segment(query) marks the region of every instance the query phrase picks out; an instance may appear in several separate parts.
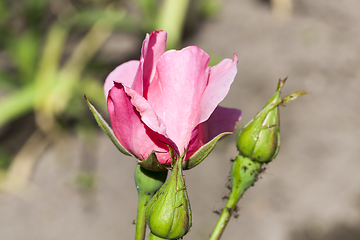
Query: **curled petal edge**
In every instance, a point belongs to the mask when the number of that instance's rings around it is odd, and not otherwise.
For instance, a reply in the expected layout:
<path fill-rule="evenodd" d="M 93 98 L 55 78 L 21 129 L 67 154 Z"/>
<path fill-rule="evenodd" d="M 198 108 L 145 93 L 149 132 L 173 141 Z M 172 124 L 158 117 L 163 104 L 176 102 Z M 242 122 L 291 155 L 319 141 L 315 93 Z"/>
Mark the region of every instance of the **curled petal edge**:
<path fill-rule="evenodd" d="M 213 149 L 218 141 L 223 137 L 227 135 L 233 134 L 233 132 L 225 132 L 220 134 L 215 137 L 210 141 L 197 150 L 189 159 L 182 163 L 182 167 L 184 170 L 188 170 L 196 166 L 202 162 L 210 153 Z"/>
<path fill-rule="evenodd" d="M 96 121 L 100 127 L 110 139 L 119 150 L 122 153 L 128 156 L 135 156 L 125 149 L 118 140 L 115 135 L 113 131 L 109 125 L 103 118 L 93 105 L 89 102 L 85 94 L 84 97 Z"/>

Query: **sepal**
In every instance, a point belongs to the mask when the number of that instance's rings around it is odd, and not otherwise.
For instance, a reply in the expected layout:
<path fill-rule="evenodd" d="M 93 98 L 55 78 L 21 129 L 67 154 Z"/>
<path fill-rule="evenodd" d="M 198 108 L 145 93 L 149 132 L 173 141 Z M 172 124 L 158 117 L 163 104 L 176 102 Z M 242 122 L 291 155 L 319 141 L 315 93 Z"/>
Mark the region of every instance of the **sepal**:
<path fill-rule="evenodd" d="M 232 134 L 232 132 L 225 132 L 220 134 L 215 137 L 210 141 L 197 150 L 189 159 L 182 163 L 182 168 L 185 170 L 191 169 L 199 164 L 208 156 L 215 146 L 218 141 L 224 136 Z"/>
<path fill-rule="evenodd" d="M 93 105 L 89 102 L 85 94 L 84 97 L 89 107 L 95 118 L 95 119 L 101 128 L 114 144 L 118 149 L 119 151 L 128 156 L 134 156 L 134 155 L 127 151 L 122 145 L 116 137 L 112 129 L 109 125 L 103 118 Z"/>
<path fill-rule="evenodd" d="M 163 171 L 167 171 L 169 169 L 165 166 L 167 165 L 162 165 L 158 160 L 155 153 L 156 153 L 156 151 L 152 151 L 152 152 L 148 157 L 147 159 L 143 160 L 139 160 L 138 162 L 142 167 L 151 171 L 159 172 Z"/>
<path fill-rule="evenodd" d="M 299 97 L 309 93 L 309 92 L 302 90 L 298 90 L 300 91 L 296 91 L 284 97 L 282 101 L 282 104 L 287 103 L 288 103 L 293 100 L 294 100 Z"/>

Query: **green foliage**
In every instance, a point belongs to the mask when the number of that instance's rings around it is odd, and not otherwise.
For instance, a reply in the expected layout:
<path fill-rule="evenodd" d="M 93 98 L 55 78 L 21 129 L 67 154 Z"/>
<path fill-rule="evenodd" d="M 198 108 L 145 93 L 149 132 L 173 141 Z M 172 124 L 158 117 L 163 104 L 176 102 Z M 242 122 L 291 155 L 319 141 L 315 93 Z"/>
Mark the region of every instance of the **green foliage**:
<path fill-rule="evenodd" d="M 68 107 L 73 99 L 80 99 L 83 94 L 89 90 L 88 97 L 104 109 L 105 107 L 102 96 L 102 84 L 92 76 L 82 76 L 85 71 L 89 68 L 89 64 L 95 53 L 100 48 L 112 31 L 122 30 L 140 33 L 142 38 L 145 32 L 150 32 L 156 28 L 164 28 L 169 31 L 169 47 L 176 47 L 181 39 L 181 34 L 188 6 L 188 1 L 133 0 L 141 15 L 127 9 L 117 1 L 90 0 L 85 3 L 73 1 L 31 0 L 15 2 L 0 0 L 0 48 L 4 54 L 0 56 L 5 61 L 0 61 L 0 88 L 6 91 L 5 97 L 0 98 L 0 127 L 5 124 L 34 110 L 36 115 L 44 113 L 49 117 L 55 119 L 60 115 L 68 115 L 80 121 L 85 116 L 78 105 L 78 111 Z M 75 42 L 75 47 L 70 54 L 65 52 L 65 44 L 70 37 L 84 31 L 89 32 L 79 42 Z M 203 0 L 199 6 L 204 12 L 210 12 L 217 0 Z M 73 114 L 79 112 L 78 117 Z M 166 26 L 171 26 L 168 30 Z M 1 63 L 6 61 L 6 65 Z"/>
<path fill-rule="evenodd" d="M 221 8 L 221 4 L 220 0 L 199 0 L 197 6 L 198 4 L 197 8 L 200 15 L 200 16 L 207 17 L 214 17 L 219 12 Z"/>

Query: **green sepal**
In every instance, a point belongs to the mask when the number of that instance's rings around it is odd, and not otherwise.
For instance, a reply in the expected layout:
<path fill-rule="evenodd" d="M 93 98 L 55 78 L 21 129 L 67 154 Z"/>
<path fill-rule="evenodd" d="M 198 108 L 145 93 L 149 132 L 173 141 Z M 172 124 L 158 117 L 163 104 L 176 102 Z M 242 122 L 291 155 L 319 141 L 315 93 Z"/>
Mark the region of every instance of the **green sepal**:
<path fill-rule="evenodd" d="M 161 164 L 158 160 L 155 153 L 156 153 L 156 151 L 152 151 L 152 152 L 148 157 L 147 159 L 141 161 L 140 159 L 138 162 L 142 167 L 151 171 L 159 172 L 163 171 L 167 171 L 169 169 L 166 166 Z"/>
<path fill-rule="evenodd" d="M 282 104 L 287 103 L 288 103 L 293 100 L 294 100 L 299 97 L 309 93 L 309 92 L 303 90 L 299 90 L 299 91 L 294 92 L 290 94 L 283 98 L 282 103 Z"/>
<path fill-rule="evenodd" d="M 195 152 L 189 159 L 182 163 L 182 168 L 185 170 L 191 169 L 199 164 L 208 156 L 215 146 L 218 141 L 224 136 L 232 134 L 232 132 L 225 132 L 220 134 L 215 137 L 209 142 L 204 145 Z"/>
<path fill-rule="evenodd" d="M 150 233 L 147 238 L 146 240 L 168 240 L 157 236 L 150 232 Z"/>
<path fill-rule="evenodd" d="M 103 118 L 93 105 L 89 102 L 85 94 L 84 97 L 90 109 L 94 116 L 96 121 L 99 125 L 101 128 L 114 144 L 119 150 L 119 151 L 128 156 L 134 156 L 124 148 L 116 137 L 113 131 L 106 121 Z"/>

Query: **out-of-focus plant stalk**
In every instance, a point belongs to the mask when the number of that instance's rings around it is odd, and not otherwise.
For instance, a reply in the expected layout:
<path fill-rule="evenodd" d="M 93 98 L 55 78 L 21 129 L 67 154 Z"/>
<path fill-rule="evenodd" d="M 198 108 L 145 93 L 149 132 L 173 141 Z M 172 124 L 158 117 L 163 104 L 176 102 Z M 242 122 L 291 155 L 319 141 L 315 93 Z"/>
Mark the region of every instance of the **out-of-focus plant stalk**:
<path fill-rule="evenodd" d="M 48 106 L 48 100 L 52 93 L 54 86 L 57 81 L 57 75 L 59 67 L 59 61 L 61 56 L 63 52 L 65 42 L 68 35 L 69 29 L 59 24 L 55 23 L 51 28 L 49 32 L 43 52 L 43 53 L 35 79 L 36 95 L 35 106 L 34 106 L 39 127 L 43 130 L 47 131 L 52 128 L 53 124 L 52 111 L 51 107 Z M 42 121 L 40 120 L 42 115 L 47 115 L 46 120 Z"/>
<path fill-rule="evenodd" d="M 87 34 L 75 48 L 72 54 L 58 74 L 54 83 L 51 87 L 51 92 L 46 96 L 46 101 L 42 101 L 44 109 L 36 114 L 39 126 L 45 126 L 50 124 L 54 114 L 63 112 L 69 101 L 81 78 L 81 74 L 86 65 L 111 34 L 111 30 L 107 27 L 105 28 L 106 24 L 99 20 L 89 31 Z M 51 130 L 52 125 L 44 129 Z"/>
<path fill-rule="evenodd" d="M 53 93 L 50 100 L 54 108 L 54 112 L 61 112 L 65 107 L 73 93 L 75 86 L 80 80 L 81 74 L 86 65 L 103 44 L 107 40 L 111 33 L 111 29 L 105 27 L 106 25 L 100 19 L 90 30 L 87 34 L 77 46 L 74 50 L 70 58 L 65 64 L 65 65 L 59 74 L 59 79 L 58 83 L 54 89 Z"/>
<path fill-rule="evenodd" d="M 32 82 L 23 88 L 16 91 L 1 99 L 0 104 L 0 126 L 32 110 L 35 110 L 36 121 L 42 132 L 52 135 L 59 132 L 55 124 L 54 114 L 58 114 L 62 113 L 76 90 L 79 90 L 80 79 L 82 80 L 81 75 L 86 65 L 111 34 L 111 27 L 105 27 L 103 20 L 99 20 L 77 46 L 70 57 L 65 63 L 63 68 L 59 68 L 59 62 L 63 52 L 65 42 L 69 32 L 70 26 L 58 23 L 54 23 L 51 27 L 45 41 L 45 46 L 42 54 L 40 58 L 39 66 Z M 15 158 L 8 175 L 2 188 L 9 190 L 15 189 L 19 190 L 27 186 L 28 180 L 39 154 L 43 151 L 43 144 L 37 142 L 38 146 L 29 148 L 25 147 L 21 150 L 21 154 Z M 29 154 L 30 150 L 37 153 L 34 155 Z M 47 139 L 44 143 L 48 144 L 51 139 Z M 85 88 L 80 89 L 82 93 Z M 33 143 L 32 137 L 29 141 Z M 95 84 L 91 84 L 93 89 Z"/>
<path fill-rule="evenodd" d="M 154 23 L 156 19 L 157 14 L 157 10 L 158 0 L 135 0 L 135 1 L 138 5 L 144 18 L 142 22 L 144 30 L 147 32 L 150 32 L 154 30 Z"/>
<path fill-rule="evenodd" d="M 159 30 L 163 30 L 167 31 L 168 35 L 167 44 L 167 49 L 172 49 L 178 47 L 182 36 L 182 32 L 189 3 L 189 0 L 164 0 L 162 5 L 159 11 L 158 18 L 156 19 L 155 28 Z"/>

